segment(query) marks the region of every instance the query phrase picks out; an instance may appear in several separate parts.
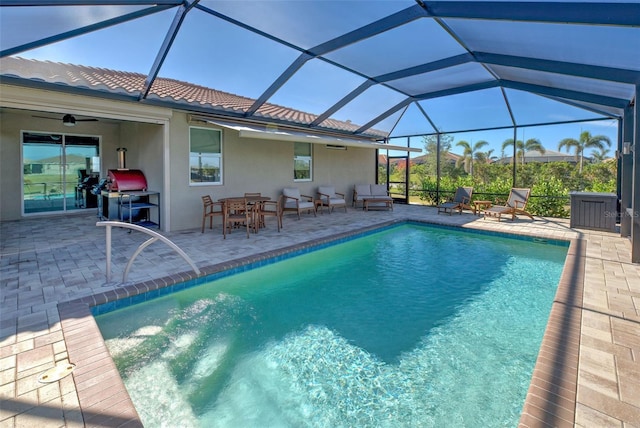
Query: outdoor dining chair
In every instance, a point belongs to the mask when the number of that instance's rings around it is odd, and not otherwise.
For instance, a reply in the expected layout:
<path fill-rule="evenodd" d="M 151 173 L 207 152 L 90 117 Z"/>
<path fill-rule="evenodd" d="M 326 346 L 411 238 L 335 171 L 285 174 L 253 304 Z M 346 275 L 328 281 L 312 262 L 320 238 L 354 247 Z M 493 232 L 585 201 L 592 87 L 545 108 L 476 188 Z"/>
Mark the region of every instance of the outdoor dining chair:
<path fill-rule="evenodd" d="M 246 233 L 248 239 L 249 237 L 249 233 L 252 226 L 253 212 L 252 208 L 248 206 L 247 202 L 245 198 L 229 198 L 224 200 L 224 224 L 223 237 L 226 239 L 227 230 L 230 233 L 233 228 L 243 226 L 246 228 Z"/>
<path fill-rule="evenodd" d="M 213 223 L 213 218 L 216 216 L 220 216 L 222 220 L 224 218 L 223 203 L 221 202 L 214 202 L 209 195 L 204 195 L 206 196 L 202 196 L 203 206 L 202 228 L 201 232 L 204 233 L 205 223 L 206 219 L 209 218 L 209 228 L 212 229 Z"/>

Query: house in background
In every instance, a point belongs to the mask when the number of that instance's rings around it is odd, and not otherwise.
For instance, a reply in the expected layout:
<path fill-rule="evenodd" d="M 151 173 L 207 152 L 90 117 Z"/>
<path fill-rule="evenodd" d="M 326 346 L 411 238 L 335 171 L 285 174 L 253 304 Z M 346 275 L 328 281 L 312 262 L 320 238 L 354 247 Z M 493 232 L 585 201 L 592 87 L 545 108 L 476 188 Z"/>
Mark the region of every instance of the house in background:
<path fill-rule="evenodd" d="M 149 190 L 160 192 L 161 228 L 166 231 L 195 228 L 200 224 L 202 209 L 201 196 L 210 195 L 215 199 L 253 192 L 276 198 L 284 187 L 297 186 L 303 194 L 314 195 L 319 185 L 331 185 L 350 196 L 354 184 L 376 182 L 377 149 L 404 148 L 380 144 L 381 135 L 370 133 L 366 138 L 350 137 L 344 131 L 358 129 L 355 124 L 330 120 L 326 128 L 310 132 L 295 121 L 306 113 L 270 104 L 263 105 L 262 122 L 242 120 L 242 115 L 219 117 L 206 112 L 208 106 L 239 112 L 254 100 L 175 80 L 158 78 L 152 87 L 147 103 L 132 102 L 124 95 L 141 89 L 146 75 L 105 69 L 16 58 L 3 58 L 0 68 L 3 77 L 1 85 L 0 184 L 0 220 L 15 220 L 27 215 L 76 212 L 80 207 L 73 201 L 79 170 L 91 168 L 105 179 L 109 170 L 118 169 L 124 152 L 127 169 L 141 170 Z M 12 78 L 38 80 L 39 84 L 29 88 L 12 83 Z M 47 159 L 47 171 L 32 167 L 40 162 L 35 157 Z M 28 205 L 37 203 L 44 208 L 29 210 Z M 72 115 L 75 123 L 69 123 L 67 114 Z"/>
<path fill-rule="evenodd" d="M 532 149 L 531 151 L 526 151 L 524 155 L 524 163 L 535 162 L 541 162 L 545 163 L 552 162 L 568 162 L 574 164 L 578 163 L 574 154 L 559 152 L 546 149 L 544 154 Z M 513 156 L 499 158 L 496 162 L 507 164 L 513 164 Z M 522 157 L 517 158 L 518 163 L 522 163 Z M 590 158 L 585 157 L 585 161 L 590 161 Z"/>

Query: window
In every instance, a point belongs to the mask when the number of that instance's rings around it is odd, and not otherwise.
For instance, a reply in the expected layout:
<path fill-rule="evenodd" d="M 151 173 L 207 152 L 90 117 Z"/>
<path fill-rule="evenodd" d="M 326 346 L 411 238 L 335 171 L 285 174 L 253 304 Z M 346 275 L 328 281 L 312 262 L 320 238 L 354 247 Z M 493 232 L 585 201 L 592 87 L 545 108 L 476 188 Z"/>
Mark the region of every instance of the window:
<path fill-rule="evenodd" d="M 294 181 L 312 181 L 312 152 L 311 143 L 300 143 L 296 142 L 294 145 Z"/>
<path fill-rule="evenodd" d="M 87 183 L 96 183 L 100 172 L 99 161 L 99 154 L 100 136 L 82 136 L 66 134 L 56 134 L 33 132 L 22 132 L 22 181 L 23 185 L 22 192 L 23 211 L 25 215 L 44 212 L 62 212 L 87 208 L 95 208 L 97 204 L 96 196 L 87 191 L 90 187 Z M 87 186 L 83 188 L 79 187 L 80 183 Z M 91 176 L 91 181 L 84 181 Z"/>
<path fill-rule="evenodd" d="M 222 184 L 221 180 L 222 174 L 222 131 L 205 128 L 190 127 L 190 155 L 189 159 L 190 169 L 190 184 Z"/>

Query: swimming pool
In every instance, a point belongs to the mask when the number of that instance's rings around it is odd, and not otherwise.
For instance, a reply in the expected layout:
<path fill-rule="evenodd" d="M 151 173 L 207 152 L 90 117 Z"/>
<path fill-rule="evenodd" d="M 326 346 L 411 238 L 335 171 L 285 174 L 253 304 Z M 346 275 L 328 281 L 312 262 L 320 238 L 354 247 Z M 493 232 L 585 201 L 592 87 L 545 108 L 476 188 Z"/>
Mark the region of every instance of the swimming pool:
<path fill-rule="evenodd" d="M 145 426 L 225 426 L 516 426 L 566 253 L 567 247 L 413 224 L 407 224 L 195 287 L 148 302 L 95 317 Z"/>

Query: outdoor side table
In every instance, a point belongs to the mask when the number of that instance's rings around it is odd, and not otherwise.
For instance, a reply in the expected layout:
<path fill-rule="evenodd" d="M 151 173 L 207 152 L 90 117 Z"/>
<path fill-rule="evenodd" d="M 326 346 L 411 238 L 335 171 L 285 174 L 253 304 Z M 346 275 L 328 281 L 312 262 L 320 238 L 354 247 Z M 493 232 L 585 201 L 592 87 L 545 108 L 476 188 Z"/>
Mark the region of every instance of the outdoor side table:
<path fill-rule="evenodd" d="M 480 211 L 487 208 L 491 208 L 492 202 L 487 200 L 475 200 L 477 201 L 473 201 L 474 206 L 473 211 L 474 215 L 480 215 Z"/>

